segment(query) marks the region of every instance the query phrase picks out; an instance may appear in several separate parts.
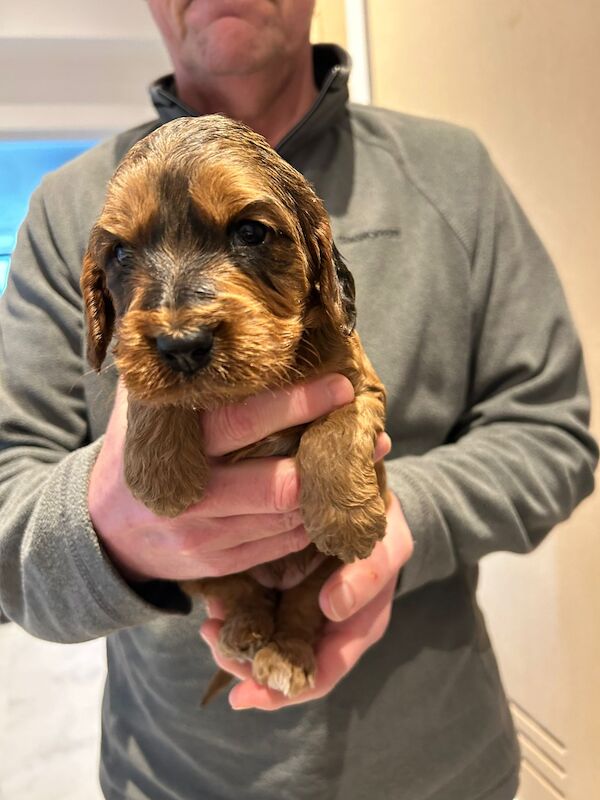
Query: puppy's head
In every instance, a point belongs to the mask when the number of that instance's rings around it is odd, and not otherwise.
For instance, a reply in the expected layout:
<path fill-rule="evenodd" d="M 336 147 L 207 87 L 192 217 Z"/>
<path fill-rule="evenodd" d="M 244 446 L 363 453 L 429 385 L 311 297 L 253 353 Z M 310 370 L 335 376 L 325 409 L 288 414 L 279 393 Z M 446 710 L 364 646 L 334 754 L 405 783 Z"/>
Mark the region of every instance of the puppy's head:
<path fill-rule="evenodd" d="M 144 402 L 191 404 L 205 408 L 243 398 L 264 388 L 280 385 L 298 377 L 296 361 L 302 340 L 317 328 L 331 339 L 348 336 L 355 324 L 353 280 L 334 247 L 328 218 L 323 206 L 302 176 L 287 164 L 259 136 L 242 125 L 219 116 L 179 119 L 162 127 L 133 147 L 111 179 L 102 213 L 92 231 L 81 278 L 88 328 L 88 354 L 91 364 L 99 370 L 114 332 L 116 363 L 131 394 Z"/>

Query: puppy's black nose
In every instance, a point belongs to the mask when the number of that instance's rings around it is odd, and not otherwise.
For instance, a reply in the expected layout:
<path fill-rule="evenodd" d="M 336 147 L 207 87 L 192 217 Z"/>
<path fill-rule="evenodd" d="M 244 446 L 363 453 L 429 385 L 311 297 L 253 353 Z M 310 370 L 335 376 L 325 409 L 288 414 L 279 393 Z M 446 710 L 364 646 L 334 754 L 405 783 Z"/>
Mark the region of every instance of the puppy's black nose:
<path fill-rule="evenodd" d="M 190 334 L 177 336 L 171 335 L 160 335 L 156 340 L 157 349 L 162 360 L 173 370 L 190 376 L 205 366 L 210 360 L 214 337 L 212 329 L 204 328 Z"/>

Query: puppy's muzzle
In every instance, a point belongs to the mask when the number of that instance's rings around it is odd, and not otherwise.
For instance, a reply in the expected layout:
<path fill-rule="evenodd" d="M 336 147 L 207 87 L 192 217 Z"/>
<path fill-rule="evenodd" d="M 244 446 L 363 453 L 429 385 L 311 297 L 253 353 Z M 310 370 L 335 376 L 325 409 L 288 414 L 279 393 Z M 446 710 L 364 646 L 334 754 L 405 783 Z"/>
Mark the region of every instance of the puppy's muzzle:
<path fill-rule="evenodd" d="M 211 358 L 214 340 L 213 330 L 209 328 L 202 328 L 190 334 L 178 335 L 161 335 L 156 338 L 156 345 L 158 353 L 165 364 L 173 371 L 189 376 L 193 375 L 208 364 Z"/>

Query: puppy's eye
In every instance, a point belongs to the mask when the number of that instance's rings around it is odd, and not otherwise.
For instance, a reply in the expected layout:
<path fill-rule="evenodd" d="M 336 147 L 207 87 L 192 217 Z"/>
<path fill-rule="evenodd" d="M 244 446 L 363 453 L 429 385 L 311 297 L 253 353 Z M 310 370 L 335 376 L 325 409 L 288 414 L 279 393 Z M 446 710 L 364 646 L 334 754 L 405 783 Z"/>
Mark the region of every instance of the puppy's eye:
<path fill-rule="evenodd" d="M 113 257 L 120 266 L 125 266 L 130 262 L 131 256 L 131 251 L 127 247 L 120 243 L 117 243 L 113 248 Z"/>
<path fill-rule="evenodd" d="M 257 246 L 263 244 L 266 240 L 270 230 L 267 226 L 257 221 L 251 220 L 241 220 L 235 224 L 231 234 L 234 245 L 251 246 Z"/>

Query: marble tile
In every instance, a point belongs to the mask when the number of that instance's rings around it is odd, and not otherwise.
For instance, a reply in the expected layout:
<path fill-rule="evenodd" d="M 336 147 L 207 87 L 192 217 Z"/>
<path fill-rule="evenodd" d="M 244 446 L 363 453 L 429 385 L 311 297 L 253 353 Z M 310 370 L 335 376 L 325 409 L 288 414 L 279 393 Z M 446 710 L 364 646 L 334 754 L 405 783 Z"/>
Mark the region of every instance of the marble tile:
<path fill-rule="evenodd" d="M 101 696 L 105 673 L 105 653 L 103 640 L 73 645 L 64 645 L 40 641 L 30 636 L 13 624 L 0 626 L 0 800 L 102 800 L 97 777 L 98 769 Z"/>

